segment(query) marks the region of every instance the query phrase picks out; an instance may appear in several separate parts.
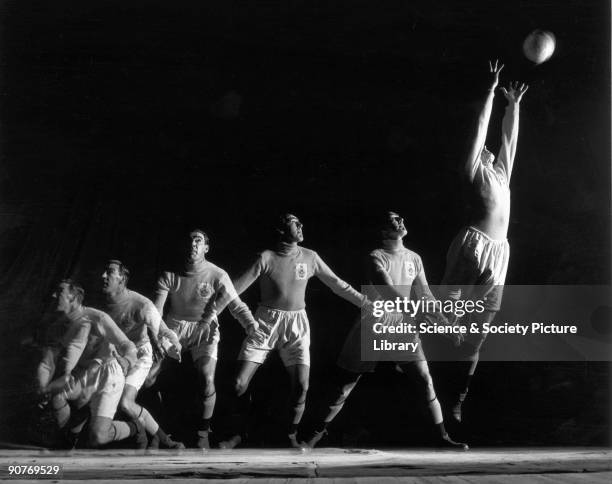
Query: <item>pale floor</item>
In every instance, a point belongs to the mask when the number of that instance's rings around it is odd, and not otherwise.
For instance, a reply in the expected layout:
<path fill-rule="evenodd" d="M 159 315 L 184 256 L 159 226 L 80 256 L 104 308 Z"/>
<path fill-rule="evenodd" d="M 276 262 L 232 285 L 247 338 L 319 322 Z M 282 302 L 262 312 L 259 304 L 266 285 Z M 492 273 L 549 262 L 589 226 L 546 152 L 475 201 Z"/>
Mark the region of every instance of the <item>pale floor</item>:
<path fill-rule="evenodd" d="M 466 452 L 407 449 L 392 449 L 380 450 L 323 448 L 305 452 L 283 449 L 246 449 L 201 451 L 197 450 L 141 452 L 112 450 L 60 452 L 17 450 L 0 450 L 0 477 L 14 482 L 15 478 L 7 478 L 7 465 L 16 463 L 37 465 L 63 464 L 63 480 L 86 480 L 91 483 L 129 479 L 131 484 L 139 484 L 158 478 L 170 483 L 186 483 L 205 478 L 208 483 L 242 484 L 255 482 L 272 484 L 289 483 L 359 484 L 373 482 L 383 484 L 400 483 L 511 483 L 612 483 L 612 450 L 603 448 L 549 449 L 541 448 L 477 449 Z"/>

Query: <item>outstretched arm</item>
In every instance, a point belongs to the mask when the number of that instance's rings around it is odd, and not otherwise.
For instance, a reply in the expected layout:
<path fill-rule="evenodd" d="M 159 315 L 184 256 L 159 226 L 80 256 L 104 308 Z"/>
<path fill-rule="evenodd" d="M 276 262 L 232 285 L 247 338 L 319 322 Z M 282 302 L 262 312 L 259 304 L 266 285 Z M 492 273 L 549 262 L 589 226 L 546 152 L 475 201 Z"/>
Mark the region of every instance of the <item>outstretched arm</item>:
<path fill-rule="evenodd" d="M 485 145 L 486 138 L 488 129 L 494 96 L 494 92 L 499 80 L 499 75 L 504 66 L 502 64 L 498 66 L 498 60 L 493 64 L 489 61 L 490 85 L 486 99 L 478 118 L 476 134 L 469 153 L 465 167 L 465 173 L 469 181 L 473 181 L 478 167 L 480 163 L 480 155 Z"/>
<path fill-rule="evenodd" d="M 192 339 L 198 346 L 202 340 L 208 340 L 213 336 L 212 326 L 218 324 L 218 315 L 227 307 L 232 315 L 245 330 L 248 335 L 254 334 L 257 330 L 258 324 L 247 305 L 239 297 L 228 275 L 224 273 L 220 279 L 214 295 L 209 301 L 204 310 L 197 329 L 192 337 Z"/>
<path fill-rule="evenodd" d="M 508 89 L 500 88 L 508 102 L 502 124 L 502 141 L 497 160 L 500 167 L 505 171 L 507 180 L 509 181 L 513 166 L 519 130 L 519 107 L 523 94 L 527 91 L 528 86 L 517 82 L 509 83 Z"/>
<path fill-rule="evenodd" d="M 245 271 L 242 275 L 233 281 L 233 285 L 238 295 L 242 294 L 248 287 L 253 284 L 264 270 L 264 264 L 262 255 L 260 255 L 250 268 Z"/>
<path fill-rule="evenodd" d="M 364 306 L 368 301 L 366 297 L 356 290 L 346 282 L 339 278 L 325 263 L 317 254 L 315 260 L 314 275 L 317 277 L 337 295 L 358 307 Z"/>
<path fill-rule="evenodd" d="M 217 315 L 221 313 L 226 306 L 231 314 L 248 333 L 252 328 L 256 328 L 258 325 L 247 305 L 240 299 L 232 282 L 226 273 L 220 279 L 214 303 L 215 314 Z"/>

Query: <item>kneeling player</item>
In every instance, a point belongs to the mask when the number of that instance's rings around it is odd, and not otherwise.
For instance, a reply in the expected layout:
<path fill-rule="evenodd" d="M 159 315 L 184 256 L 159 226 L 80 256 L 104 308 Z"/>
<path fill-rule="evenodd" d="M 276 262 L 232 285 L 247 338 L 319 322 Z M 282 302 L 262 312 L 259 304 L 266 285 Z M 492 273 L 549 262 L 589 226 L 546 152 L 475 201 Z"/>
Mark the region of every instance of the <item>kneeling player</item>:
<path fill-rule="evenodd" d="M 59 428 L 64 429 L 72 447 L 76 444 L 77 437 L 86 421 L 90 416 L 89 433 L 89 443 L 93 448 L 134 435 L 144 436 L 144 429 L 139 425 L 113 420 L 121 397 L 125 381 L 124 373 L 136 362 L 136 348 L 108 315 L 101 311 L 82 305 L 84 293 L 82 288 L 70 280 L 63 280 L 58 286 L 54 294 L 57 304 L 56 308 L 68 321 L 67 329 L 62 342 L 62 354 L 58 362 L 53 380 L 42 390 L 51 395 L 54 412 Z"/>

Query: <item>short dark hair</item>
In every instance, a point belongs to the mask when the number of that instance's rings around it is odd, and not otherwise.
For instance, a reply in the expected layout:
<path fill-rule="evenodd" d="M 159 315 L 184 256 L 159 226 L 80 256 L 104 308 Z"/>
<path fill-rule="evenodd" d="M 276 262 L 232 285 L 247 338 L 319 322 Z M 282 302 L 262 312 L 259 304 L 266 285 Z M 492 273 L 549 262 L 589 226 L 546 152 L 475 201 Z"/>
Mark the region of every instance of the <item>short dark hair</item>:
<path fill-rule="evenodd" d="M 66 284 L 69 290 L 75 297 L 78 303 L 80 304 L 83 302 L 85 293 L 83 287 L 79 284 L 73 280 L 69 278 L 65 278 L 60 281 L 60 284 Z"/>
<path fill-rule="evenodd" d="M 210 246 L 210 239 L 208 235 L 205 231 L 197 227 L 192 229 L 189 232 L 189 234 L 196 233 L 194 232 L 200 233 L 203 237 L 205 243 Z"/>
<path fill-rule="evenodd" d="M 392 214 L 401 217 L 396 211 L 392 210 L 385 210 L 377 216 L 373 224 L 376 230 L 383 230 L 389 227 L 390 219 Z"/>
<path fill-rule="evenodd" d="M 275 228 L 278 230 L 284 230 L 292 218 L 298 218 L 296 215 L 288 212 L 287 212 L 278 216 L 275 222 Z"/>
<path fill-rule="evenodd" d="M 124 279 L 125 285 L 127 285 L 130 276 L 130 272 L 129 270 L 120 260 L 116 259 L 110 259 L 107 261 L 107 265 L 114 264 L 118 265 L 119 269 L 119 272 Z"/>

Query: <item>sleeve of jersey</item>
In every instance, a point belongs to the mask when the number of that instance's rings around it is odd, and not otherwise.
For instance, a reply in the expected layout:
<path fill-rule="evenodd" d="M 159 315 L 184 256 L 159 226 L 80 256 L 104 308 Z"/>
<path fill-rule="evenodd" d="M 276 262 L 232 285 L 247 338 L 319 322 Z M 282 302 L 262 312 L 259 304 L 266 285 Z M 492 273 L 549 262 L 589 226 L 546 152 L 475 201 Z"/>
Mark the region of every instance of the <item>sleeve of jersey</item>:
<path fill-rule="evenodd" d="M 91 326 L 90 324 L 82 324 L 66 344 L 66 348 L 58 369 L 58 374 L 69 375 L 76 366 L 87 344 L 88 339 Z"/>
<path fill-rule="evenodd" d="M 154 303 L 156 307 L 160 314 L 163 314 L 163 308 L 169 293 L 174 284 L 174 274 L 168 272 L 164 272 L 160 277 L 157 282 L 157 287 L 156 289 Z"/>
<path fill-rule="evenodd" d="M 143 307 L 141 315 L 145 324 L 150 330 L 154 337 L 157 338 L 160 330 L 161 317 L 160 313 L 153 303 L 148 303 Z"/>
<path fill-rule="evenodd" d="M 388 263 L 377 253 L 372 253 L 368 259 L 367 265 L 369 274 L 369 280 L 373 282 L 376 285 L 382 286 L 383 285 L 392 286 L 394 285 L 389 273 Z"/>
<path fill-rule="evenodd" d="M 109 342 L 114 345 L 120 355 L 134 362 L 137 360 L 137 352 L 134 343 L 130 341 L 113 320 L 109 316 L 105 315 L 105 317 L 101 318 L 100 323 L 104 336 L 107 340 Z"/>
<path fill-rule="evenodd" d="M 232 315 L 241 325 L 244 328 L 255 323 L 253 316 L 247 305 L 241 300 L 228 275 L 224 273 L 220 280 L 219 288 L 217 292 L 217 296 L 215 302 L 215 309 L 217 314 L 221 313 L 226 306 Z"/>
<path fill-rule="evenodd" d="M 435 296 L 434 296 L 429 287 L 426 277 L 421 258 L 419 256 L 415 261 L 416 272 L 415 283 L 414 282 L 416 296 L 420 299 L 431 300 L 436 300 Z"/>
<path fill-rule="evenodd" d="M 506 107 L 505 114 L 502 123 L 502 139 L 498 157 L 498 163 L 496 163 L 504 172 L 508 180 L 512 171 L 516 150 L 519 128 L 519 104 L 511 104 Z"/>
<path fill-rule="evenodd" d="M 56 367 L 56 363 L 57 349 L 49 347 L 44 347 L 41 360 L 37 368 L 36 375 L 36 380 L 38 385 L 38 389 L 41 390 L 45 388 L 52 380 Z"/>
<path fill-rule="evenodd" d="M 367 298 L 347 283 L 338 277 L 315 252 L 314 271 L 314 275 L 317 277 L 337 295 L 358 307 L 362 306 L 367 302 Z"/>
<path fill-rule="evenodd" d="M 264 270 L 265 266 L 262 253 L 260 254 L 255 262 L 251 266 L 248 270 L 247 270 L 240 276 L 234 280 L 233 285 L 238 296 L 241 294 L 254 283 Z"/>

